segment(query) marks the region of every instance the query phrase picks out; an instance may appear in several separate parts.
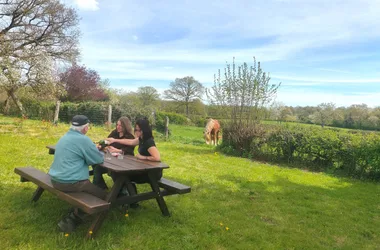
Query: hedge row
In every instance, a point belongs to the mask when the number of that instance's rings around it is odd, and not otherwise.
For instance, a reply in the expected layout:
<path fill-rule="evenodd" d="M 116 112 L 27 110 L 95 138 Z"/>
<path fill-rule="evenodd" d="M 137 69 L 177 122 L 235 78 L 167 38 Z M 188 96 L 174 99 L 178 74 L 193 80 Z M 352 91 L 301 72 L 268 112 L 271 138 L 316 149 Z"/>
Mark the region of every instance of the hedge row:
<path fill-rule="evenodd" d="M 323 129 L 318 127 L 308 126 L 294 126 L 288 127 L 272 125 L 256 125 L 255 127 L 249 128 L 224 128 L 222 150 L 227 153 L 266 161 L 295 163 L 310 167 L 329 172 L 343 172 L 346 174 L 360 178 L 366 178 L 380 180 L 380 135 L 375 132 L 352 132 L 340 129 Z"/>
<path fill-rule="evenodd" d="M 76 103 L 68 102 L 64 102 L 60 104 L 59 118 L 59 122 L 69 123 L 74 115 L 79 114 L 83 114 L 89 117 L 92 123 L 97 124 L 104 124 L 108 119 L 108 103 L 104 102 L 86 102 Z M 23 100 L 24 114 L 30 119 L 35 119 L 53 121 L 56 104 L 53 102 L 41 102 L 34 100 Z M 112 111 L 112 122 L 114 122 L 123 115 L 126 115 L 127 111 L 118 106 L 113 106 Z M 12 105 L 8 115 L 18 116 L 19 112 L 17 108 Z M 130 114 L 128 118 L 131 118 Z"/>
<path fill-rule="evenodd" d="M 60 104 L 59 122 L 68 123 L 70 122 L 72 117 L 77 114 L 83 114 L 89 117 L 92 123 L 97 124 L 104 124 L 108 119 L 108 108 L 109 104 L 105 102 L 83 102 L 79 103 L 65 102 Z M 51 121 L 54 119 L 54 115 L 56 104 L 52 102 L 41 102 L 34 100 L 23 100 L 23 103 L 25 114 L 28 118 L 33 119 L 47 120 Z M 116 122 L 121 116 L 127 116 L 134 122 L 136 119 L 146 117 L 150 119 L 154 123 L 150 110 L 139 110 L 128 107 L 123 107 L 119 105 L 112 105 L 112 122 Z M 170 124 L 188 125 L 192 122 L 184 116 L 176 113 L 160 112 L 156 112 L 156 117 L 155 126 L 162 128 L 165 126 L 165 116 L 169 117 Z M 18 115 L 19 111 L 13 106 L 11 106 L 10 115 Z"/>
<path fill-rule="evenodd" d="M 165 128 L 166 118 L 167 116 L 169 119 L 169 124 L 188 125 L 192 122 L 189 120 L 184 116 L 176 113 L 164 112 L 156 112 L 155 121 L 155 129 L 161 132 L 164 132 Z"/>

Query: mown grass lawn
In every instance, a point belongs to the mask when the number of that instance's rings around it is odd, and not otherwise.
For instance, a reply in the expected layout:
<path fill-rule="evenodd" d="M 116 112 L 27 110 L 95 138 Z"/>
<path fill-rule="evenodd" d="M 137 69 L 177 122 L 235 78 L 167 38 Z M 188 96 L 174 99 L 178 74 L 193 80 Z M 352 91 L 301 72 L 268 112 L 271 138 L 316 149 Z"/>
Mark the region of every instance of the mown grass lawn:
<path fill-rule="evenodd" d="M 32 165 L 44 171 L 48 170 L 53 158 L 44 146 L 55 143 L 68 129 L 68 125 L 59 124 L 56 128 L 40 121 L 24 121 L 21 126 L 14 118 L 0 117 L 0 168 L 0 194 L 1 198 L 0 215 L 0 249 L 7 249 L 380 249 L 380 187 L 378 183 L 365 182 L 331 176 L 323 173 L 316 173 L 305 170 L 288 168 L 222 155 L 213 148 L 202 143 L 202 128 L 171 126 L 172 138 L 166 142 L 157 136 L 157 145 L 162 155 L 162 159 L 171 167 L 164 172 L 165 177 L 176 180 L 192 187 L 192 192 L 186 195 L 172 196 L 165 198 L 172 217 L 163 217 L 155 201 L 142 202 L 140 209 L 130 210 L 127 218 L 116 209 L 111 211 L 95 239 L 88 241 L 84 239 L 88 224 L 79 227 L 77 231 L 66 237 L 56 229 L 56 225 L 63 215 L 67 213 L 69 205 L 48 193 L 44 193 L 36 204 L 32 204 L 30 200 L 36 186 L 31 183 L 20 183 L 19 176 L 13 173 L 15 167 Z M 107 136 L 108 131 L 100 127 L 93 127 L 88 135 L 95 141 Z M 147 185 L 138 188 L 146 189 Z"/>

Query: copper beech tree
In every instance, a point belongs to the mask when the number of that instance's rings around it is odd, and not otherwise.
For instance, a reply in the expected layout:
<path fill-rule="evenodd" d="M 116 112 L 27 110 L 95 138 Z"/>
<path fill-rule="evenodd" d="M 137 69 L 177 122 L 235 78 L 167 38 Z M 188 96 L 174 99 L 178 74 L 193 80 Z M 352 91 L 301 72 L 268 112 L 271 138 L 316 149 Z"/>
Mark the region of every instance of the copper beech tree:
<path fill-rule="evenodd" d="M 78 27 L 79 19 L 75 10 L 72 8 L 67 7 L 58 0 L 0 0 L 0 89 L 6 92 L 8 96 L 7 103 L 11 98 L 17 106 L 21 113 L 23 113 L 23 108 L 21 103 L 16 94 L 19 88 L 27 86 L 34 86 L 51 82 L 51 75 L 52 66 L 56 60 L 67 62 L 74 62 L 79 54 L 78 45 L 78 41 L 80 33 Z"/>
<path fill-rule="evenodd" d="M 104 101 L 110 99 L 101 85 L 101 79 L 98 73 L 94 70 L 88 69 L 84 66 L 80 66 L 75 64 L 64 72 L 59 75 L 61 83 L 67 94 L 60 99 L 63 101 L 70 101 L 74 102 L 87 101 Z"/>

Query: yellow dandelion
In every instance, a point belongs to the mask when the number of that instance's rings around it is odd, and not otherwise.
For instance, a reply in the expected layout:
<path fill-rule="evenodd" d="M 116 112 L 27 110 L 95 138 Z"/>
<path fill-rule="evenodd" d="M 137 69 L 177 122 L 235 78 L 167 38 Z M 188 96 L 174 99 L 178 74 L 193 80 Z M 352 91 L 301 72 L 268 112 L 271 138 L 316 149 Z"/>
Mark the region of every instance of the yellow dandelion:
<path fill-rule="evenodd" d="M 125 213 L 125 217 L 128 217 L 130 215 L 126 214 Z"/>
<path fill-rule="evenodd" d="M 223 226 L 223 224 L 224 223 L 220 222 L 220 226 Z"/>
<path fill-rule="evenodd" d="M 228 232 L 229 228 L 228 227 L 225 228 Z"/>
<path fill-rule="evenodd" d="M 70 235 L 67 233 L 63 236 L 68 237 Z"/>
<path fill-rule="evenodd" d="M 93 234 L 93 231 L 89 231 L 89 234 Z"/>
<path fill-rule="evenodd" d="M 218 153 L 216 152 L 213 154 L 218 155 Z"/>

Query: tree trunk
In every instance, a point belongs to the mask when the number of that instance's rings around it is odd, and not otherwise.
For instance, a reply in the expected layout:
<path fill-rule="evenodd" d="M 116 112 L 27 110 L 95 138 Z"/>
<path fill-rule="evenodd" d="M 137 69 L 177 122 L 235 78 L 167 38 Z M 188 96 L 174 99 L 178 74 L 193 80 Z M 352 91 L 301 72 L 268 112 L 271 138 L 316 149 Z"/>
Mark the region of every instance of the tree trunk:
<path fill-rule="evenodd" d="M 56 124 L 58 123 L 59 114 L 60 106 L 60 100 L 57 100 L 56 103 L 56 108 L 55 110 L 53 123 Z"/>
<path fill-rule="evenodd" d="M 21 102 L 15 94 L 16 93 L 12 90 L 8 92 L 9 95 L 12 99 L 18 108 L 22 116 L 23 114 L 24 116 L 24 111 L 23 106 Z"/>
<path fill-rule="evenodd" d="M 9 114 L 10 104 L 10 98 L 11 100 L 10 96 L 8 96 L 4 103 L 4 108 L 3 110 L 4 114 L 8 115 Z"/>
<path fill-rule="evenodd" d="M 189 114 L 189 104 L 190 103 L 186 102 L 186 115 L 188 118 Z"/>

